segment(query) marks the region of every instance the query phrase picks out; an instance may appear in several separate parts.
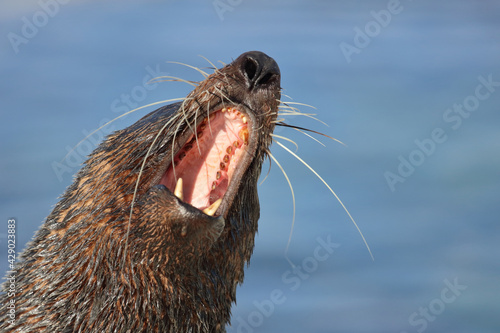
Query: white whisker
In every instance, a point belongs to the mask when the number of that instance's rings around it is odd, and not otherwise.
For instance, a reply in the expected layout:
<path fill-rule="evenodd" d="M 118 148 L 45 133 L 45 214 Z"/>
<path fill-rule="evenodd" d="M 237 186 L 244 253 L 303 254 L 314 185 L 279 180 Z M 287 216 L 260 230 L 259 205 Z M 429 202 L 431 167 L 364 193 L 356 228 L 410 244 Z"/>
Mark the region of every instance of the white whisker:
<path fill-rule="evenodd" d="M 302 106 L 309 107 L 314 109 L 318 109 L 317 108 L 311 105 L 303 103 L 287 101 L 286 102 L 282 101 L 281 101 L 282 103 L 287 105 L 290 104 Z"/>
<path fill-rule="evenodd" d="M 319 122 L 328 127 L 330 126 L 316 117 L 315 118 L 316 114 L 310 113 L 305 113 L 294 107 L 288 105 L 288 104 L 292 104 L 305 106 L 317 109 L 314 107 L 303 103 L 287 102 L 280 101 L 281 104 L 279 105 L 278 110 L 278 114 L 281 116 L 304 116 L 312 119 Z"/>
<path fill-rule="evenodd" d="M 346 207 L 343 203 L 338 196 L 328 184 L 319 174 L 302 159 L 283 144 L 276 140 L 274 140 L 277 144 L 288 152 L 298 160 L 304 165 L 312 172 L 316 175 L 317 178 L 321 180 L 321 181 L 330 191 L 341 205 L 355 226 L 358 232 L 362 238 L 365 245 L 373 261 L 374 259 L 373 254 L 363 234 L 355 221 Z"/>
<path fill-rule="evenodd" d="M 273 123 L 281 123 L 285 121 L 285 119 L 283 118 L 278 118 L 275 120 L 270 122 Z"/>
<path fill-rule="evenodd" d="M 187 80 L 172 76 L 160 76 L 158 77 L 153 78 L 147 82 L 149 83 L 147 84 L 153 83 L 157 83 L 170 81 L 177 82 L 183 82 L 188 84 L 194 87 L 197 87 L 199 83 L 200 82 Z"/>
<path fill-rule="evenodd" d="M 210 75 L 209 74 L 197 67 L 183 63 L 179 62 L 171 61 L 167 61 L 167 63 L 170 63 L 182 65 L 195 70 L 197 71 L 206 78 Z"/>
<path fill-rule="evenodd" d="M 269 152 L 268 153 L 268 154 L 278 166 L 282 172 L 287 181 L 288 184 L 291 192 L 293 205 L 293 210 L 292 223 L 288 241 L 285 250 L 285 257 L 292 267 L 295 267 L 294 263 L 289 259 L 288 254 L 289 247 L 291 243 L 291 240 L 293 233 L 295 222 L 296 208 L 295 201 L 295 197 L 292 184 L 284 169 L 275 157 Z"/>
<path fill-rule="evenodd" d="M 218 70 L 217 66 L 214 66 L 216 65 L 209 60 L 209 59 L 202 55 L 197 55 L 207 61 L 213 68 L 215 72 L 216 71 Z"/>
<path fill-rule="evenodd" d="M 142 109 L 146 108 L 150 106 L 167 103 L 172 102 L 185 100 L 185 98 L 173 98 L 175 99 L 170 99 L 156 102 L 145 105 L 129 111 L 113 119 L 101 126 L 96 129 L 90 133 L 83 139 L 76 144 L 64 157 L 61 161 L 61 163 L 65 161 L 68 156 L 81 144 L 95 133 L 108 125 L 121 118 L 129 114 L 139 110 Z"/>
<path fill-rule="evenodd" d="M 320 141 L 320 140 L 315 138 L 311 135 L 306 132 L 296 128 L 292 128 L 295 130 L 307 136 L 313 140 L 317 142 L 323 146 L 325 147 L 327 146 Z M 333 139 L 337 141 L 339 140 Z"/>
<path fill-rule="evenodd" d="M 133 210 L 135 203 L 136 198 L 141 177 L 148 157 L 149 157 L 153 147 L 156 142 L 165 129 L 174 121 L 178 118 L 174 116 L 164 125 L 163 125 L 154 138 L 148 149 L 141 165 L 135 185 L 131 204 L 130 209 L 129 218 L 127 226 L 127 231 L 124 251 L 123 266 L 124 268 L 125 264 L 126 256 L 128 248 L 128 242 L 131 224 L 133 214 Z"/>
<path fill-rule="evenodd" d="M 266 156 L 269 160 L 269 167 L 268 172 L 267 172 L 265 177 L 264 178 L 259 184 L 260 187 L 265 181 L 268 177 L 270 173 L 271 169 L 271 160 L 269 156 L 270 152 L 268 149 L 266 150 L 267 156 Z"/>
<path fill-rule="evenodd" d="M 285 115 L 290 116 L 316 116 L 316 114 L 312 113 L 306 113 L 302 112 L 298 109 L 294 108 L 285 109 L 281 108 L 278 109 L 278 114 L 285 116 Z"/>
<path fill-rule="evenodd" d="M 298 148 L 298 144 L 294 141 L 286 137 L 279 135 L 271 133 L 271 137 L 276 138 L 282 139 L 287 141 L 295 145 L 296 149 L 296 151 L 297 151 L 299 147 Z"/>

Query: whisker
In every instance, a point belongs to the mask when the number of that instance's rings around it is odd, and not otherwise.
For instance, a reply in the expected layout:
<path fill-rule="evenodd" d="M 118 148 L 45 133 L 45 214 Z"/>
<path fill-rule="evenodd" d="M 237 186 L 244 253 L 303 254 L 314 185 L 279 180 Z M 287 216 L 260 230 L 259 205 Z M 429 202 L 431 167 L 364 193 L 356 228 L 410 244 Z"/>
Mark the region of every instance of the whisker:
<path fill-rule="evenodd" d="M 176 170 L 175 165 L 175 156 L 174 149 L 172 148 L 171 151 L 171 161 L 172 169 L 175 181 L 177 182 Z M 176 133 L 175 131 L 172 140 L 172 147 L 173 147 L 175 147 L 175 140 L 177 135 L 177 131 Z"/>
<path fill-rule="evenodd" d="M 269 156 L 270 152 L 267 148 L 266 151 L 266 156 L 269 160 L 269 167 L 265 177 L 264 178 L 259 184 L 260 187 L 265 181 L 268 177 L 270 173 L 271 169 L 271 158 Z"/>
<path fill-rule="evenodd" d="M 207 108 L 207 121 L 209 129 L 210 135 L 213 136 L 214 136 L 211 125 L 211 120 L 209 116 L 210 116 L 210 108 Z"/>
<path fill-rule="evenodd" d="M 198 83 L 200 82 L 196 81 L 187 80 L 172 76 L 157 76 L 159 77 L 152 78 L 152 79 L 148 81 L 148 84 L 152 83 L 169 82 L 183 82 L 188 84 L 194 87 L 196 87 L 200 84 Z"/>
<path fill-rule="evenodd" d="M 201 156 L 201 149 L 199 144 L 198 135 L 198 130 L 197 132 L 198 124 L 197 125 L 198 117 L 198 111 L 202 108 L 200 104 L 197 100 L 195 100 L 197 103 L 199 107 L 197 108 L 195 108 L 194 123 L 194 135 L 198 150 L 198 151 Z"/>
<path fill-rule="evenodd" d="M 316 116 L 316 114 L 312 113 L 306 113 L 302 112 L 298 109 L 293 107 L 286 108 L 280 107 L 278 107 L 278 114 L 294 116 L 296 115 L 301 116 Z"/>
<path fill-rule="evenodd" d="M 314 118 L 314 114 L 298 113 L 292 113 L 280 112 L 279 115 L 284 117 L 289 116 L 302 116 L 307 117 L 319 122 L 324 125 L 328 127 L 329 127 L 329 125 L 319 119 L 315 117 Z"/>
<path fill-rule="evenodd" d="M 324 147 L 326 147 L 326 145 L 322 142 L 306 132 L 301 130 L 297 128 L 292 128 L 295 130 L 307 136 L 318 143 Z"/>
<path fill-rule="evenodd" d="M 160 136 L 163 132 L 173 121 L 177 120 L 177 117 L 173 117 L 164 125 L 163 125 L 154 138 L 148 149 L 141 165 L 135 185 L 131 204 L 130 209 L 129 218 L 127 226 L 127 231 L 124 252 L 124 257 L 122 267 L 123 270 L 125 266 L 126 256 L 128 248 L 128 242 L 133 212 L 134 207 L 137 195 L 139 185 L 144 169 L 145 165 L 154 145 Z"/>
<path fill-rule="evenodd" d="M 185 103 L 188 99 L 186 98 L 184 102 L 183 102 L 181 106 L 182 110 L 183 117 L 188 127 L 191 131 L 194 135 L 195 134 L 195 130 L 191 125 L 188 119 L 188 118 L 185 107 Z M 181 122 L 180 121 L 179 126 L 176 131 L 177 132 L 180 127 L 180 125 L 183 123 Z M 189 100 L 194 100 L 193 98 L 189 98 Z"/>
<path fill-rule="evenodd" d="M 117 120 L 129 114 L 139 110 L 142 109 L 155 105 L 167 103 L 172 102 L 185 100 L 185 98 L 173 98 L 175 99 L 170 99 L 156 102 L 145 105 L 129 111 L 113 119 L 101 126 L 96 129 L 90 133 L 83 139 L 76 144 L 64 157 L 61 161 L 61 163 L 64 162 L 69 155 L 86 140 L 98 131 Z"/>
<path fill-rule="evenodd" d="M 306 113 L 302 112 L 297 108 L 288 105 L 286 104 L 290 102 L 286 102 L 280 101 L 281 104 L 278 108 L 278 113 L 282 116 L 304 116 L 312 119 L 319 122 L 328 127 L 329 127 L 329 125 L 318 118 L 314 116 L 316 116 L 316 114 L 310 113 Z M 295 104 L 308 106 L 314 108 L 313 106 L 310 106 L 306 104 L 300 103 L 293 103 Z"/>
<path fill-rule="evenodd" d="M 209 59 L 202 55 L 197 55 L 207 61 L 213 68 L 214 71 L 217 71 L 218 70 L 217 66 L 214 65 Z"/>
<path fill-rule="evenodd" d="M 289 105 L 285 102 L 281 100 L 276 99 L 276 101 L 280 103 L 278 106 L 278 110 L 283 110 L 283 111 L 288 109 L 289 110 L 300 112 L 302 112 L 299 109 L 293 106 Z"/>
<path fill-rule="evenodd" d="M 288 241 L 285 250 L 285 257 L 286 259 L 292 267 L 295 267 L 295 264 L 289 259 L 288 254 L 289 247 L 291 243 L 291 240 L 293 233 L 295 223 L 296 207 L 295 201 L 295 197 L 292 184 L 284 169 L 275 157 L 268 150 L 268 154 L 278 166 L 282 172 L 287 181 L 288 184 L 291 192 L 293 205 L 293 210 L 292 223 Z"/>
<path fill-rule="evenodd" d="M 171 61 L 167 61 L 167 63 L 171 63 L 185 66 L 189 68 L 193 69 L 197 71 L 201 74 L 206 78 L 210 75 L 209 74 L 197 67 L 183 63 L 179 62 Z"/>
<path fill-rule="evenodd" d="M 317 109 L 317 108 L 311 105 L 303 103 L 287 101 L 286 102 L 282 101 L 281 102 L 285 104 L 290 104 L 303 106 L 308 107 L 315 109 Z"/>
<path fill-rule="evenodd" d="M 283 103 L 278 106 L 278 113 L 295 115 L 307 115 L 314 116 L 317 114 L 313 113 L 307 113 L 300 111 L 301 110 L 295 107 L 284 105 Z"/>
<path fill-rule="evenodd" d="M 190 130 L 193 132 L 195 131 L 192 127 L 187 117 L 187 115 L 185 109 L 185 103 L 187 99 L 182 103 L 183 104 L 179 107 L 183 110 L 182 111 L 183 120 L 179 121 L 177 127 L 174 132 L 172 143 L 172 147 L 174 147 L 176 137 L 178 132 L 184 121 Z M 171 162 L 173 167 L 173 171 L 174 179 L 177 181 L 175 166 L 174 159 L 175 161 L 174 149 L 172 149 L 171 152 Z M 189 99 L 192 100 L 192 98 Z"/>
<path fill-rule="evenodd" d="M 276 125 L 286 127 L 293 128 L 293 129 L 305 131 L 314 133 L 326 137 L 343 145 L 346 146 L 344 143 L 339 140 L 332 137 L 323 133 L 305 128 L 293 125 L 291 125 L 281 122 L 283 123 L 276 123 Z"/>
<path fill-rule="evenodd" d="M 283 117 L 290 116 L 302 116 L 310 118 L 328 127 L 329 127 L 329 125 L 318 118 L 315 117 L 314 114 L 297 113 L 293 113 L 279 112 L 280 116 L 285 116 Z"/>
<path fill-rule="evenodd" d="M 215 86 L 214 89 L 215 90 L 221 95 L 218 96 L 222 99 L 221 100 L 223 104 L 225 99 L 226 100 L 229 102 L 232 102 L 230 98 L 220 90 L 221 89 Z"/>
<path fill-rule="evenodd" d="M 282 139 L 287 141 L 291 143 L 296 146 L 296 151 L 297 151 L 299 147 L 297 143 L 294 141 L 286 137 L 279 135 L 271 133 L 271 137 L 276 138 Z"/>
<path fill-rule="evenodd" d="M 346 207 L 335 192 L 331 188 L 328 184 L 313 168 L 297 155 L 284 145 L 278 141 L 274 140 L 277 144 L 288 152 L 298 160 L 312 172 L 330 191 L 341 205 L 355 226 L 363 241 L 373 261 L 374 261 L 374 257 L 370 248 L 363 234 L 355 221 Z"/>

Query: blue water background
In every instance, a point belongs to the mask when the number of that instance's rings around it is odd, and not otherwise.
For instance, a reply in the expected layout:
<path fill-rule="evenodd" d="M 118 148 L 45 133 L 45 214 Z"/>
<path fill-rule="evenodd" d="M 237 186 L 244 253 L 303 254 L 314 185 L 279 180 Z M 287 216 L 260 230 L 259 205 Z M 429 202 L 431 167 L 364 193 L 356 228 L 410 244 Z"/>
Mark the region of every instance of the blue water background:
<path fill-rule="evenodd" d="M 188 84 L 167 82 L 144 89 L 143 84 L 151 70 L 196 81 L 202 78 L 196 71 L 166 61 L 177 61 L 200 67 L 210 66 L 199 54 L 214 62 L 229 62 L 244 51 L 261 50 L 273 57 L 281 67 L 283 92 L 297 102 L 313 105 L 316 109 L 300 106 L 302 112 L 312 112 L 329 126 L 304 117 L 286 117 L 288 123 L 319 130 L 344 142 L 344 146 L 319 136 L 326 147 L 291 129 L 276 131 L 298 142 L 298 154 L 324 178 L 343 200 L 364 234 L 376 258 L 373 262 L 358 233 L 339 203 L 312 173 L 276 144 L 271 148 L 293 183 L 296 199 L 296 218 L 288 258 L 301 270 L 294 273 L 284 255 L 292 222 L 292 201 L 287 182 L 275 164 L 265 182 L 260 186 L 261 216 L 255 250 L 243 284 L 238 290 L 238 304 L 233 309 L 233 326 L 227 332 L 396 332 L 498 332 L 500 328 L 500 218 L 500 87 L 496 86 L 466 117 L 445 118 L 453 104 L 473 103 L 480 76 L 500 83 L 500 3 L 496 1 L 401 1 L 385 26 L 374 24 L 373 11 L 387 10 L 390 1 L 106 1 L 74 0 L 62 5 L 45 21 L 39 1 L 3 1 L 0 17 L 0 143 L 1 149 L 0 172 L 0 272 L 7 271 L 7 218 L 16 217 L 18 251 L 29 241 L 79 168 L 71 165 L 59 178 L 53 168 L 67 152 L 105 119 L 112 119 L 129 108 L 120 100 L 123 94 L 134 96 L 130 102 L 139 105 L 185 96 L 191 88 Z M 387 171 L 397 175 L 401 160 L 413 158 L 416 165 L 392 189 L 386 180 Z M 339 46 L 355 45 L 356 28 L 369 30 L 372 37 L 347 58 Z M 23 37 L 23 25 L 36 19 L 40 27 L 15 49 L 9 39 L 13 33 Z M 442 141 L 424 155 L 414 141 L 427 142 L 436 129 Z M 125 127 L 155 108 L 148 108 L 113 123 L 112 130 Z M 333 253 L 318 249 L 318 237 L 336 244 Z M 226 11 L 218 13 L 214 3 L 227 3 Z M 451 290 L 449 284 L 459 285 L 459 289 Z"/>

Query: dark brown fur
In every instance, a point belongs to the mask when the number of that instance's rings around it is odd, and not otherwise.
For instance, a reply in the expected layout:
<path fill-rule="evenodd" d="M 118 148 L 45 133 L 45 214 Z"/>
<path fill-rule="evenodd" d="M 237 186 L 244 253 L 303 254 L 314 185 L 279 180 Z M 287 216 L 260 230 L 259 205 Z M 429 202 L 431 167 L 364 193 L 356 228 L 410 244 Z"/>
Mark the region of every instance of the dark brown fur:
<path fill-rule="evenodd" d="M 250 51 L 208 77 L 182 102 L 163 107 L 149 114 L 130 127 L 112 134 L 94 151 L 25 251 L 17 268 L 16 319 L 10 325 L 5 302 L 9 300 L 6 294 L 0 295 L 0 332 L 223 332 L 230 319 L 231 304 L 235 301 L 236 286 L 243 281 L 244 267 L 252 254 L 259 215 L 259 205 L 256 186 L 262 163 L 270 142 L 280 96 L 280 75 L 276 63 L 262 53 Z M 210 217 L 177 199 L 168 189 L 158 184 L 173 155 L 190 136 L 194 124 L 224 105 L 233 105 L 246 112 L 251 118 L 253 140 L 248 150 L 251 157 L 243 168 L 234 193 L 226 198 L 219 209 L 220 217 Z M 138 188 L 134 204 L 132 204 L 137 180 Z M 145 165 L 139 178 L 141 166 L 145 160 Z M 187 231 L 186 236 L 181 236 L 181 230 Z M 131 207 L 133 211 L 129 222 Z"/>

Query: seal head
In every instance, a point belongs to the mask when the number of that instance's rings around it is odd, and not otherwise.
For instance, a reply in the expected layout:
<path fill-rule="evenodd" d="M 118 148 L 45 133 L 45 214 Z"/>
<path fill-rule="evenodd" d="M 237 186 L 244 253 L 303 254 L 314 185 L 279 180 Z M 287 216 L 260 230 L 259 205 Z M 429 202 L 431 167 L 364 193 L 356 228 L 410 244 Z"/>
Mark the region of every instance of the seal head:
<path fill-rule="evenodd" d="M 280 96 L 280 71 L 275 61 L 264 53 L 253 51 L 243 54 L 231 63 L 209 75 L 181 102 L 165 106 L 147 115 L 129 127 L 112 134 L 94 151 L 25 251 L 17 269 L 16 320 L 9 324 L 6 314 L 7 294 L 1 296 L 0 330 L 17 332 L 223 332 L 230 319 L 230 308 L 236 297 L 236 286 L 243 281 L 244 267 L 252 254 L 259 213 L 257 182 L 276 121 Z"/>

